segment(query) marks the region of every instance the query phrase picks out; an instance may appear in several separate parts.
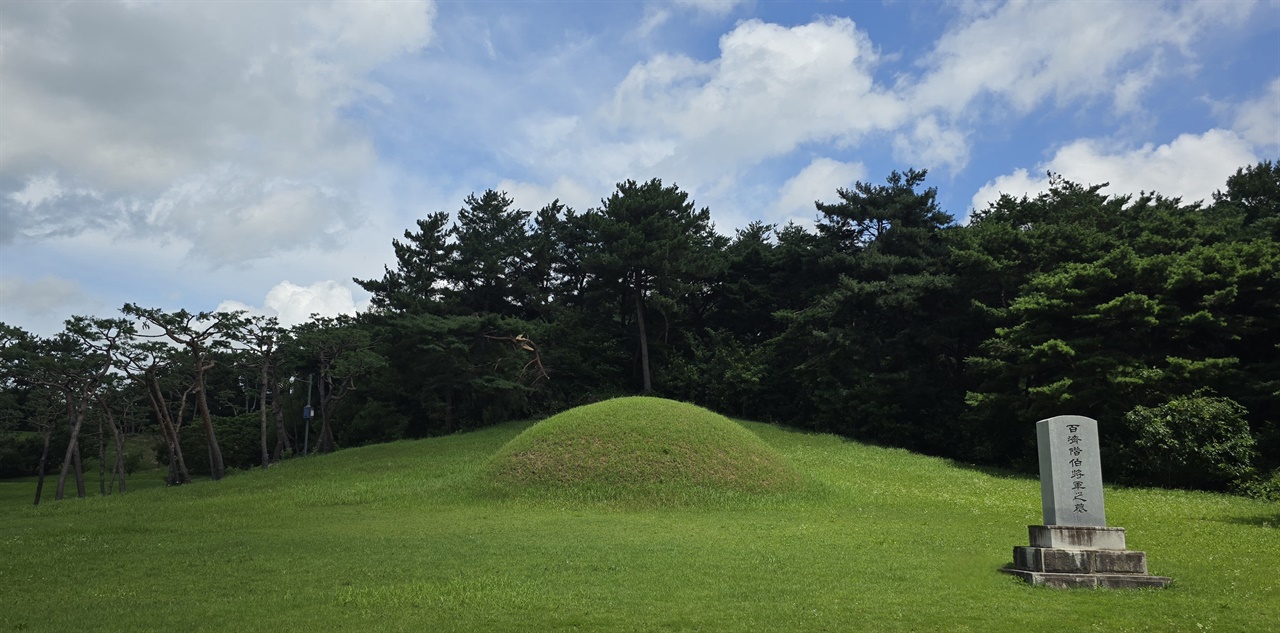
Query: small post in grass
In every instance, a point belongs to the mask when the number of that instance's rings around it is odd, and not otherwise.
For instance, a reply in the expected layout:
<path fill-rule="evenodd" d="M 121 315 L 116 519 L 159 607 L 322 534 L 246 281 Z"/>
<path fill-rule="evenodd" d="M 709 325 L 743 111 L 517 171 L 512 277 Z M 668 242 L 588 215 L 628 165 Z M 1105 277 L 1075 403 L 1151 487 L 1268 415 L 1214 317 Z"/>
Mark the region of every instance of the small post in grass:
<path fill-rule="evenodd" d="M 1125 550 L 1125 528 L 1107 526 L 1102 481 L 1097 421 L 1083 416 L 1065 415 L 1039 421 L 1036 425 L 1044 525 L 1029 525 L 1030 546 L 1014 546 L 1014 564 L 1001 569 L 1034 585 L 1057 587 L 1155 588 L 1167 586 L 1172 579 L 1148 574 L 1145 552 Z"/>

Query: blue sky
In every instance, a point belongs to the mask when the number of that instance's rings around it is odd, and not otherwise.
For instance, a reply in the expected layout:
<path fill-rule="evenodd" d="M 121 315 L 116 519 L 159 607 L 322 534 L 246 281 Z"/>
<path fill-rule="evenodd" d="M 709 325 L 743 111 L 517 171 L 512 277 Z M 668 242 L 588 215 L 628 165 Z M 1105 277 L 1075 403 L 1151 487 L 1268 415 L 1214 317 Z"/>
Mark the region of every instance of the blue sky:
<path fill-rule="evenodd" d="M 582 211 L 595 205 L 621 180 L 659 177 L 690 192 L 726 235 L 751 220 L 813 222 L 813 200 L 828 200 L 857 180 L 881 182 L 890 171 L 927 167 L 943 208 L 961 220 L 1003 191 L 1019 195 L 1044 190 L 1048 170 L 1119 193 L 1152 191 L 1205 200 L 1239 167 L 1280 156 L 1280 2 L 697 2 L 31 2 L 0 1 L 0 320 L 49 335 L 71 314 L 113 315 L 125 301 L 169 309 L 247 309 L 296 323 L 310 313 L 352 312 L 368 301 L 350 277 L 376 277 L 392 258 L 390 241 L 428 212 L 458 209 L 467 193 L 503 189 L 532 211 L 557 198 Z"/>

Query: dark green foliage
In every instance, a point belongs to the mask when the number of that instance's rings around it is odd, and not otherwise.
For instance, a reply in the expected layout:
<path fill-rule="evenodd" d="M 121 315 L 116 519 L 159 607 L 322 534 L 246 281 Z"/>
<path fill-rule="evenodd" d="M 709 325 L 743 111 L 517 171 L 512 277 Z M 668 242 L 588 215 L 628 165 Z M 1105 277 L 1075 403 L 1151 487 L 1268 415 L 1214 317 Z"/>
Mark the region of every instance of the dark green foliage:
<path fill-rule="evenodd" d="M 519 316 L 526 305 L 516 293 L 526 288 L 531 266 L 530 239 L 528 233 L 529 212 L 511 208 L 513 201 L 504 193 L 487 190 L 480 198 L 470 194 L 465 201 L 467 206 L 459 210 L 451 235 L 454 239 L 453 256 L 445 268 L 446 276 L 450 283 L 449 301 L 457 311 L 463 314 L 494 314 L 507 317 Z"/>
<path fill-rule="evenodd" d="M 215 416 L 212 419 L 226 468 L 251 469 L 258 464 L 259 428 L 259 419 L 256 412 L 233 417 Z M 207 436 L 198 424 L 186 424 L 180 432 L 182 450 L 186 464 L 192 475 L 207 475 L 211 474 Z M 157 463 L 167 466 L 167 451 L 162 443 L 157 442 L 155 452 Z"/>
<path fill-rule="evenodd" d="M 415 232 L 407 230 L 403 233 L 406 241 L 392 240 L 397 265 L 395 271 L 384 265 L 385 273 L 381 280 L 367 280 L 353 279 L 353 281 L 372 294 L 371 305 L 376 311 L 393 312 L 409 312 L 426 310 L 440 300 L 445 281 L 445 269 L 450 265 L 455 247 L 448 242 L 449 213 L 438 212 L 416 221 L 419 230 Z"/>
<path fill-rule="evenodd" d="M 762 402 L 770 389 L 768 381 L 768 365 L 772 351 L 768 345 L 752 345 L 741 342 L 730 333 L 720 330 L 711 330 L 703 337 L 688 337 L 689 354 L 672 360 L 671 366 L 663 372 L 664 383 L 671 385 L 667 390 L 679 399 L 698 403 L 728 415 L 761 418 L 761 411 L 752 409 L 753 404 Z"/>
<path fill-rule="evenodd" d="M 44 442 L 43 438 L 40 434 L 32 432 L 7 432 L 0 435 L 0 478 L 8 478 L 29 476 L 37 474 L 37 468 Z M 55 446 L 65 446 L 68 434 L 64 431 L 52 439 L 51 444 Z"/>
<path fill-rule="evenodd" d="M 407 437 L 411 421 L 409 417 L 388 403 L 376 400 L 367 402 L 357 410 L 349 423 L 339 430 L 337 441 L 341 446 L 358 446 L 393 441 Z"/>
<path fill-rule="evenodd" d="M 1246 409 L 1228 398 L 1194 396 L 1174 400 L 1156 407 L 1136 407 L 1123 418 L 1134 438 L 1126 451 L 1125 464 L 1130 468 L 1129 477 L 1134 481 L 1177 487 L 1223 489 L 1250 474 L 1255 444 L 1245 419 Z"/>
<path fill-rule="evenodd" d="M 1274 502 L 1280 502 L 1280 467 L 1266 474 L 1258 475 L 1236 482 L 1235 489 L 1238 493 L 1260 500 Z"/>
<path fill-rule="evenodd" d="M 945 232 L 952 218 L 937 208 L 934 189 L 919 191 L 925 172 L 891 173 L 886 185 L 856 184 L 853 190 L 840 190 L 838 204 L 819 204 L 818 238 L 815 245 L 819 278 L 832 278 L 804 308 L 783 314 L 787 327 L 775 344 L 775 362 L 786 371 L 793 394 L 809 396 L 807 406 L 808 423 L 820 429 L 934 453 L 946 453 L 957 437 L 951 419 L 958 410 L 959 355 L 953 340 L 963 325 L 957 321 L 958 307 Z"/>
<path fill-rule="evenodd" d="M 1103 185 L 1073 183 L 1052 174 L 1048 191 L 1030 198 L 1003 197 L 959 227 L 940 207 L 923 171 L 894 172 L 881 184 L 859 182 L 819 204 L 815 226 L 752 224 L 725 238 L 683 190 L 659 181 L 623 181 L 599 208 L 578 212 L 554 200 L 534 213 L 517 207 L 503 191 L 467 196 L 457 214 L 431 213 L 392 243 L 396 257 L 380 279 L 356 281 L 373 294 L 371 311 L 356 318 L 314 321 L 290 332 L 280 344 L 289 357 L 274 365 L 282 386 L 218 335 L 182 352 L 133 344 L 140 357 L 125 364 L 165 402 L 130 396 L 159 423 L 162 411 L 183 412 L 190 434 L 205 393 L 210 414 L 224 418 L 265 409 L 263 391 L 282 403 L 285 420 L 270 429 L 297 429 L 309 376 L 318 413 L 310 446 L 331 447 L 441 434 L 650 391 L 745 417 L 770 420 L 968 461 L 1035 470 L 1034 422 L 1067 412 L 1098 418 L 1109 479 L 1265 492 L 1280 462 L 1280 164 L 1269 161 L 1237 171 L 1208 205 L 1148 194 L 1107 195 Z M 72 340 L 28 341 L 8 327 L 0 330 L 7 376 L 29 376 L 83 353 Z M 197 315 L 128 308 L 154 326 L 176 326 L 179 338 L 196 335 Z M 38 431 L 32 412 L 2 405 L 0 433 Z M 26 398 L 11 381 L 0 398 Z"/>
<path fill-rule="evenodd" d="M 1103 196 L 1097 187 L 1085 187 L 1057 179 L 1049 192 L 1032 199 L 1003 198 L 975 219 L 963 236 L 956 256 L 974 302 L 976 321 L 995 331 L 967 361 L 970 382 L 968 424 L 984 444 L 978 453 L 1015 463 L 1028 460 L 1031 421 L 1068 411 L 1100 419 L 1104 451 L 1119 459 L 1136 439 L 1131 428 L 1117 422 L 1136 407 L 1154 407 L 1204 389 L 1241 403 L 1255 435 L 1277 416 L 1276 347 L 1280 324 L 1280 252 L 1275 241 L 1244 228 L 1265 219 L 1261 216 L 1246 220 L 1238 205 L 1222 204 L 1205 209 L 1154 196 Z M 1140 481 L 1144 476 L 1135 470 L 1126 475 Z"/>
<path fill-rule="evenodd" d="M 708 208 L 697 210 L 687 194 L 674 185 L 665 187 L 658 178 L 642 184 L 630 180 L 620 183 L 599 211 L 587 216 L 593 246 L 584 258 L 585 268 L 598 284 L 595 291 L 618 301 L 618 322 L 634 331 L 641 392 L 652 392 L 652 364 L 670 344 L 671 332 L 679 332 L 682 318 L 696 322 L 706 308 L 705 301 L 709 285 L 724 264 L 720 252 L 727 242 L 714 232 Z"/>

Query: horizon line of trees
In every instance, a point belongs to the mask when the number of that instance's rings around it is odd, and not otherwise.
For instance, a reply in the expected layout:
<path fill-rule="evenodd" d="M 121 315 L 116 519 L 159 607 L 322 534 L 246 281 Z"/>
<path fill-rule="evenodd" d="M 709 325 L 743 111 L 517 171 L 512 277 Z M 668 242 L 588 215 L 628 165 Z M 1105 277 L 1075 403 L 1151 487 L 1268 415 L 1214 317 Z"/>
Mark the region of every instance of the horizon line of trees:
<path fill-rule="evenodd" d="M 1035 421 L 1068 412 L 1098 419 L 1109 481 L 1239 491 L 1280 499 L 1280 164 L 1268 161 L 1238 170 L 1207 205 L 1149 193 L 1114 195 L 1052 175 L 1049 191 L 1029 198 L 1004 195 L 961 225 L 939 208 L 924 171 L 891 172 L 884 184 L 859 183 L 817 203 L 814 227 L 753 223 L 726 237 L 676 185 L 625 180 L 599 207 L 580 212 L 554 201 L 535 212 L 517 208 L 504 192 L 469 195 L 458 213 L 432 212 L 393 242 L 395 257 L 380 278 L 354 280 L 372 294 L 371 308 L 360 316 L 314 320 L 287 330 L 262 317 L 123 307 L 124 320 L 73 318 L 58 337 L 42 339 L 5 325 L 0 334 L 3 385 L 0 428 L 42 432 L 45 449 L 58 428 L 67 433 L 57 497 L 69 472 L 83 494 L 77 438 L 87 420 L 111 430 L 117 465 L 124 463 L 119 420 L 135 416 L 134 428 L 158 429 L 171 485 L 189 481 L 192 452 L 216 480 L 228 466 L 262 465 L 299 453 L 296 434 L 304 381 L 318 394 L 317 450 L 457 432 L 627 394 L 646 393 L 688 401 L 725 413 L 981 464 L 1035 471 Z M 238 438 L 227 460 L 218 433 Z"/>

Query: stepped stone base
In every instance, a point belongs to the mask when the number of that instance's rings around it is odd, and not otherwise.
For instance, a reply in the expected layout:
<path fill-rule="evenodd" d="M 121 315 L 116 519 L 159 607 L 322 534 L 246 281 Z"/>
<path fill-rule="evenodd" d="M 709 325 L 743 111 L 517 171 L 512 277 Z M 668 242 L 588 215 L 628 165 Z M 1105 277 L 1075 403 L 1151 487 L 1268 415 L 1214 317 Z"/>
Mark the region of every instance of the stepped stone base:
<path fill-rule="evenodd" d="M 1042 548 L 1120 550 L 1126 550 L 1125 528 L 1120 527 L 1106 527 L 1054 526 L 1034 525 L 1028 526 L 1030 546 Z"/>
<path fill-rule="evenodd" d="M 1131 574 L 1082 574 L 1033 572 L 1005 567 L 1001 571 L 1021 578 L 1032 585 L 1059 588 L 1104 588 L 1117 589 L 1162 588 L 1168 586 L 1172 581 L 1170 577 Z"/>
<path fill-rule="evenodd" d="M 1172 582 L 1172 578 L 1148 575 L 1145 552 L 1125 550 L 1124 528 L 1060 526 L 1029 526 L 1030 546 L 1014 546 L 1014 564 L 1000 570 L 1021 578 L 1030 584 L 1062 588 L 1086 587 L 1093 588 L 1157 588 L 1166 586 Z"/>

